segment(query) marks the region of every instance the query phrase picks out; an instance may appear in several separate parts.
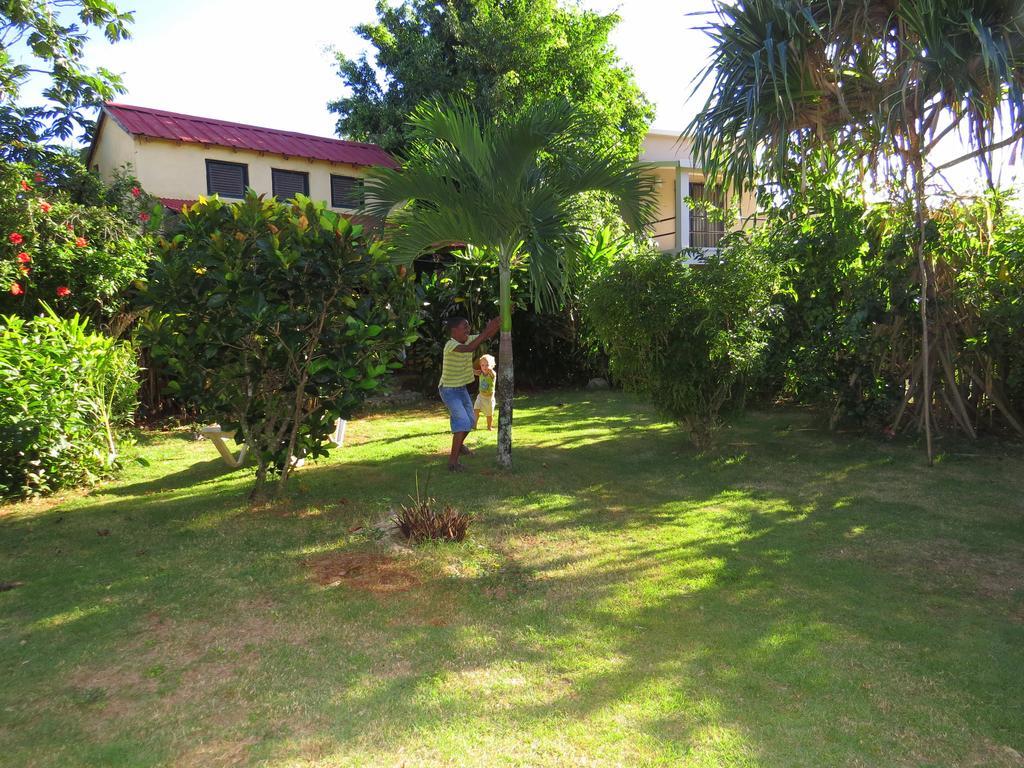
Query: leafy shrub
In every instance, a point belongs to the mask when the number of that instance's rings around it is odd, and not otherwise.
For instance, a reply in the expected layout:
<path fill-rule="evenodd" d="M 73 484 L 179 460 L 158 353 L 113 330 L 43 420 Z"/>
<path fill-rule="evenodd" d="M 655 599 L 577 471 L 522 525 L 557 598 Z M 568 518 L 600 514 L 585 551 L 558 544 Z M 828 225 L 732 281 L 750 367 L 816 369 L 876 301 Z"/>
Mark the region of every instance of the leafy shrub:
<path fill-rule="evenodd" d="M 162 244 L 162 257 L 155 268 L 145 301 L 153 308 L 142 327 L 142 335 L 171 378 L 170 387 L 203 417 L 237 433 L 258 459 L 255 496 L 262 495 L 268 473 L 279 472 L 279 488 L 285 485 L 294 458 L 324 456 L 335 418 L 349 418 L 366 396 L 381 387 L 415 333 L 417 316 L 411 275 L 394 268 L 378 243 L 368 242 L 361 228 L 302 196 L 286 204 L 250 193 L 242 203 L 228 205 L 216 198 L 201 201 L 182 215 L 179 233 Z"/>
<path fill-rule="evenodd" d="M 882 363 L 888 343 L 884 330 L 893 328 L 892 299 L 904 302 L 912 312 L 914 287 L 901 260 L 885 253 L 881 247 L 881 232 L 886 229 L 882 208 L 871 210 L 851 186 L 844 182 L 830 183 L 811 168 L 806 186 L 769 212 L 768 221 L 748 238 L 746 245 L 777 265 L 782 275 L 782 289 L 776 299 L 781 311 L 772 329 L 772 341 L 759 389 L 769 396 L 828 407 L 833 425 L 841 421 L 884 424 L 901 397 L 895 379 Z"/>
<path fill-rule="evenodd" d="M 54 179 L 27 165 L 0 163 L 0 312 L 30 317 L 40 311 L 39 301 L 48 302 L 60 316 L 82 315 L 96 321 L 111 319 L 125 308 L 132 285 L 145 277 L 154 245 L 150 233 L 158 226 L 161 210 L 126 176 L 101 194 L 93 186 L 87 191 L 88 203 L 77 202 L 68 187 L 74 180 L 64 176 Z M 84 169 L 78 169 L 82 176 L 89 178 Z"/>
<path fill-rule="evenodd" d="M 701 255 L 696 250 L 678 255 L 645 251 L 614 261 L 591 285 L 584 299 L 588 318 L 609 355 L 611 373 L 625 388 L 645 395 L 685 426 L 698 447 L 706 446 L 718 424 L 720 412 L 742 392 L 741 383 L 759 369 L 768 341 L 767 327 L 772 315 L 771 299 L 776 289 L 777 272 L 737 234 L 732 246 L 694 266 L 687 260 Z"/>
<path fill-rule="evenodd" d="M 866 205 L 855 174 L 811 166 L 805 185 L 770 210 L 767 222 L 748 241 L 748 246 L 776 264 L 782 273 L 782 289 L 777 300 L 782 312 L 772 328 L 772 343 L 759 389 L 766 394 L 828 409 L 832 426 L 842 421 L 892 432 L 903 424 L 912 429 L 920 421 L 920 402 L 910 402 L 915 378 L 919 378 L 920 331 L 917 262 L 912 245 L 918 236 L 910 210 L 888 204 Z M 1006 194 L 995 192 L 976 199 L 951 199 L 933 211 L 925 233 L 933 268 L 934 301 L 930 307 L 933 418 L 935 426 L 976 434 L 978 429 L 1011 427 L 1024 434 L 1019 412 L 1024 403 L 1024 307 L 1021 288 L 1024 271 L 1024 217 L 1008 202 Z"/>
<path fill-rule="evenodd" d="M 15 316 L 0 317 L 0 496 L 9 497 L 39 494 L 95 480 L 111 473 L 116 467 L 118 431 L 130 424 L 135 405 L 137 367 L 133 347 L 89 330 L 88 322 L 77 316 L 63 320 L 46 306 L 46 314 L 28 320 Z"/>

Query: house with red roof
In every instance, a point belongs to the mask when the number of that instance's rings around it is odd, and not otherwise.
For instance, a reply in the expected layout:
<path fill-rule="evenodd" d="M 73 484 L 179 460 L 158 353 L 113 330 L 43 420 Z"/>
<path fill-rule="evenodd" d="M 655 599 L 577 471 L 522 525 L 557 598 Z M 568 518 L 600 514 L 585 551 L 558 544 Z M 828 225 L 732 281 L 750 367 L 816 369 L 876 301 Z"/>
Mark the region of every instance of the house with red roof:
<path fill-rule="evenodd" d="M 160 198 L 168 208 L 179 212 L 182 206 L 196 201 L 200 195 L 214 195 L 231 201 L 242 197 L 247 187 L 285 200 L 298 193 L 324 201 L 337 212 L 350 214 L 362 204 L 362 179 L 373 166 L 398 167 L 395 159 L 376 145 L 303 134 L 123 104 L 107 102 L 102 109 L 86 163 L 108 183 L 119 170 L 132 173 L 147 192 Z"/>

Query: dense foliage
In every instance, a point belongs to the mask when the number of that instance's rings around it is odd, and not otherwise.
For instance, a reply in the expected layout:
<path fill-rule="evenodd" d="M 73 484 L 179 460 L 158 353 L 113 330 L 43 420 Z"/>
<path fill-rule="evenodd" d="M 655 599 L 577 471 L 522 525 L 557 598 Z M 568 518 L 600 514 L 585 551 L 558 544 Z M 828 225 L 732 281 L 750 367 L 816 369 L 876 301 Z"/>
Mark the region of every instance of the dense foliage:
<path fill-rule="evenodd" d="M 955 377 L 950 338 L 956 335 L 954 319 L 937 300 L 945 287 L 936 281 L 941 270 L 927 244 L 931 222 L 928 185 L 949 168 L 975 159 L 993 180 L 990 166 L 995 149 L 1020 146 L 1024 136 L 1024 29 L 1018 3 L 959 0 L 902 0 L 897 3 L 847 3 L 842 0 L 789 1 L 757 0 L 714 0 L 715 18 L 705 27 L 713 46 L 703 75 L 710 83 L 708 99 L 689 127 L 697 163 L 712 177 L 720 176 L 736 187 L 752 184 L 759 175 L 795 189 L 794 165 L 804 168 L 827 148 L 841 155 L 847 167 L 883 178 L 892 207 L 904 207 L 916 231 L 906 241 L 916 260 L 913 269 L 918 286 L 918 359 L 909 361 L 904 402 L 924 434 L 929 464 L 933 458 L 933 409 L 947 407 L 962 432 L 974 435 L 969 412 Z"/>
<path fill-rule="evenodd" d="M 255 496 L 262 494 L 268 473 L 279 473 L 281 488 L 286 482 L 293 458 L 323 456 L 336 417 L 348 418 L 365 397 L 382 386 L 389 371 L 398 367 L 405 345 L 415 338 L 416 313 L 411 274 L 393 267 L 378 243 L 369 243 L 358 226 L 300 195 L 288 204 L 250 194 L 242 203 L 228 205 L 216 198 L 201 201 L 183 215 L 178 233 L 165 242 L 146 297 L 152 309 L 142 334 L 172 378 L 171 387 L 207 420 L 219 422 L 224 430 L 236 430 L 258 460 Z"/>
<path fill-rule="evenodd" d="M 782 272 L 782 289 L 776 301 L 783 311 L 773 327 L 769 361 L 760 384 L 761 393 L 827 408 L 832 424 L 862 425 L 889 433 L 919 426 L 909 411 L 914 376 L 920 376 L 918 349 L 921 341 L 913 243 L 917 235 L 911 211 L 905 206 L 865 203 L 855 177 L 810 171 L 804 189 L 793 192 L 770 211 L 766 224 L 750 235 L 745 246 L 774 262 Z M 1020 429 L 1019 413 L 1024 401 L 1021 385 L 1024 346 L 1024 218 L 1004 194 L 994 193 L 973 199 L 952 199 L 937 207 L 928 223 L 926 246 L 934 271 L 932 324 L 937 331 L 929 344 L 941 375 L 936 378 L 934 414 L 939 433 L 954 428 L 971 436 L 984 429 Z"/>
<path fill-rule="evenodd" d="M 87 321 L 76 316 L 62 319 L 49 310 L 43 315 L 27 320 L 17 316 L 0 317 L 0 497 L 35 495 L 91 481 L 106 476 L 117 466 L 119 430 L 129 425 L 134 411 L 137 368 L 133 347 L 91 330 Z"/>
<path fill-rule="evenodd" d="M 613 262 L 591 285 L 586 295 L 586 312 L 608 355 L 613 376 L 626 388 L 644 395 L 687 427 L 696 446 L 706 447 L 719 423 L 720 412 L 741 402 L 746 382 L 759 371 L 768 342 L 773 310 L 771 300 L 777 289 L 777 272 L 759 251 L 748 248 L 741 237 L 719 254 L 708 256 L 698 266 L 690 263 L 700 252 L 667 253 L 645 250 Z"/>
<path fill-rule="evenodd" d="M 585 285 L 595 263 L 589 256 L 593 249 L 587 249 L 576 263 L 579 268 L 567 285 L 562 298 L 562 305 L 557 311 L 538 311 L 527 302 L 528 291 L 525 284 L 529 277 L 524 265 L 518 264 L 511 274 L 512 318 L 515 331 L 513 342 L 517 381 L 520 386 L 533 388 L 583 386 L 590 378 L 607 376 L 607 360 L 595 346 L 590 332 L 579 312 L 579 290 Z M 449 264 L 421 274 L 424 319 L 418 340 L 410 347 L 402 373 L 424 391 L 435 391 L 440 374 L 443 347 L 448 338 L 445 320 L 453 315 L 466 317 L 473 328 L 481 328 L 498 310 L 497 265 L 493 256 L 483 249 L 468 249 Z M 500 344 L 499 339 L 490 343 L 492 353 Z"/>
<path fill-rule="evenodd" d="M 889 370 L 882 370 L 887 342 L 881 331 L 892 326 L 894 300 L 905 317 L 912 322 L 915 308 L 911 272 L 905 259 L 888 258 L 881 245 L 885 206 L 878 206 L 869 219 L 869 207 L 856 192 L 852 178 L 834 179 L 811 170 L 804 188 L 770 210 L 765 224 L 749 235 L 746 246 L 779 265 L 783 288 L 776 302 L 783 311 L 772 329 L 772 342 L 760 393 L 825 406 L 830 410 L 832 425 L 850 421 L 881 426 L 887 423 L 902 394 Z M 908 332 L 902 322 L 898 329 Z"/>
<path fill-rule="evenodd" d="M 942 248 L 938 284 L 949 304 L 948 312 L 956 320 L 958 373 L 968 392 L 968 401 L 979 424 L 1008 423 L 1024 435 L 1024 344 L 1024 215 L 1012 200 L 1001 194 L 995 193 L 965 203 L 953 202 L 936 211 L 935 220 Z"/>
<path fill-rule="evenodd" d="M 379 1 L 376 23 L 359 24 L 355 31 L 375 49 L 373 64 L 363 55 L 354 60 L 338 53 L 339 74 L 350 94 L 330 104 L 330 109 L 339 115 L 338 132 L 342 135 L 379 144 L 390 151 L 405 152 L 412 135 L 406 118 L 421 102 L 462 94 L 486 122 L 518 118 L 533 106 L 559 97 L 569 100 L 585 117 L 586 135 L 579 137 L 596 151 L 615 152 L 626 159 L 635 159 L 654 110 L 636 84 L 631 71 L 620 63 L 608 38 L 619 19 L 615 14 L 604 15 L 549 0 L 407 0 L 398 5 Z"/>
<path fill-rule="evenodd" d="M 161 210 L 126 176 L 107 189 L 81 166 L 68 161 L 64 174 L 55 179 L 27 164 L 0 162 L 0 289 L 0 312 L 30 316 L 40 312 L 40 301 L 46 301 L 63 317 L 78 313 L 95 321 L 109 321 L 127 307 L 134 284 L 145 277 L 153 250 L 152 230 L 158 225 Z"/>

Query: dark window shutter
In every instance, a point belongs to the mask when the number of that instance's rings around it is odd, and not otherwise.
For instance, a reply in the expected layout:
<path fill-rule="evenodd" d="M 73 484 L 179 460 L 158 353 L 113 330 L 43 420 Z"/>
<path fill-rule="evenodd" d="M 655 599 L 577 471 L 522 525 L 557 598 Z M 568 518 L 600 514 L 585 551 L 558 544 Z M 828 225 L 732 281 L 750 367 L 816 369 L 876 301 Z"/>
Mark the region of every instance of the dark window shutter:
<path fill-rule="evenodd" d="M 208 194 L 218 194 L 225 197 L 238 198 L 244 198 L 245 190 L 248 185 L 248 172 L 247 165 L 220 161 L 206 160 Z"/>
<path fill-rule="evenodd" d="M 331 175 L 331 207 L 355 209 L 361 207 L 363 203 L 363 191 L 362 180 L 356 177 Z"/>
<path fill-rule="evenodd" d="M 281 201 L 293 198 L 297 194 L 309 195 L 308 173 L 275 169 L 272 169 L 272 194 Z"/>

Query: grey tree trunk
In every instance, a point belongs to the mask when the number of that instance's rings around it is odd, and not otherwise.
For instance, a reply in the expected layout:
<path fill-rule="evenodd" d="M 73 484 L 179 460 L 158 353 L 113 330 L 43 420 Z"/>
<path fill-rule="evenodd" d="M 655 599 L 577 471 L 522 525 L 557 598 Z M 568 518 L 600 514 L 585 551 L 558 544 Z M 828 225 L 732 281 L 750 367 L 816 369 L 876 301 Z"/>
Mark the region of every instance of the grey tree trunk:
<path fill-rule="evenodd" d="M 496 386 L 496 398 L 498 402 L 498 419 L 497 454 L 499 466 L 508 470 L 512 465 L 512 433 L 514 378 L 510 287 L 511 271 L 504 254 L 499 269 L 499 278 L 501 327 Z"/>

